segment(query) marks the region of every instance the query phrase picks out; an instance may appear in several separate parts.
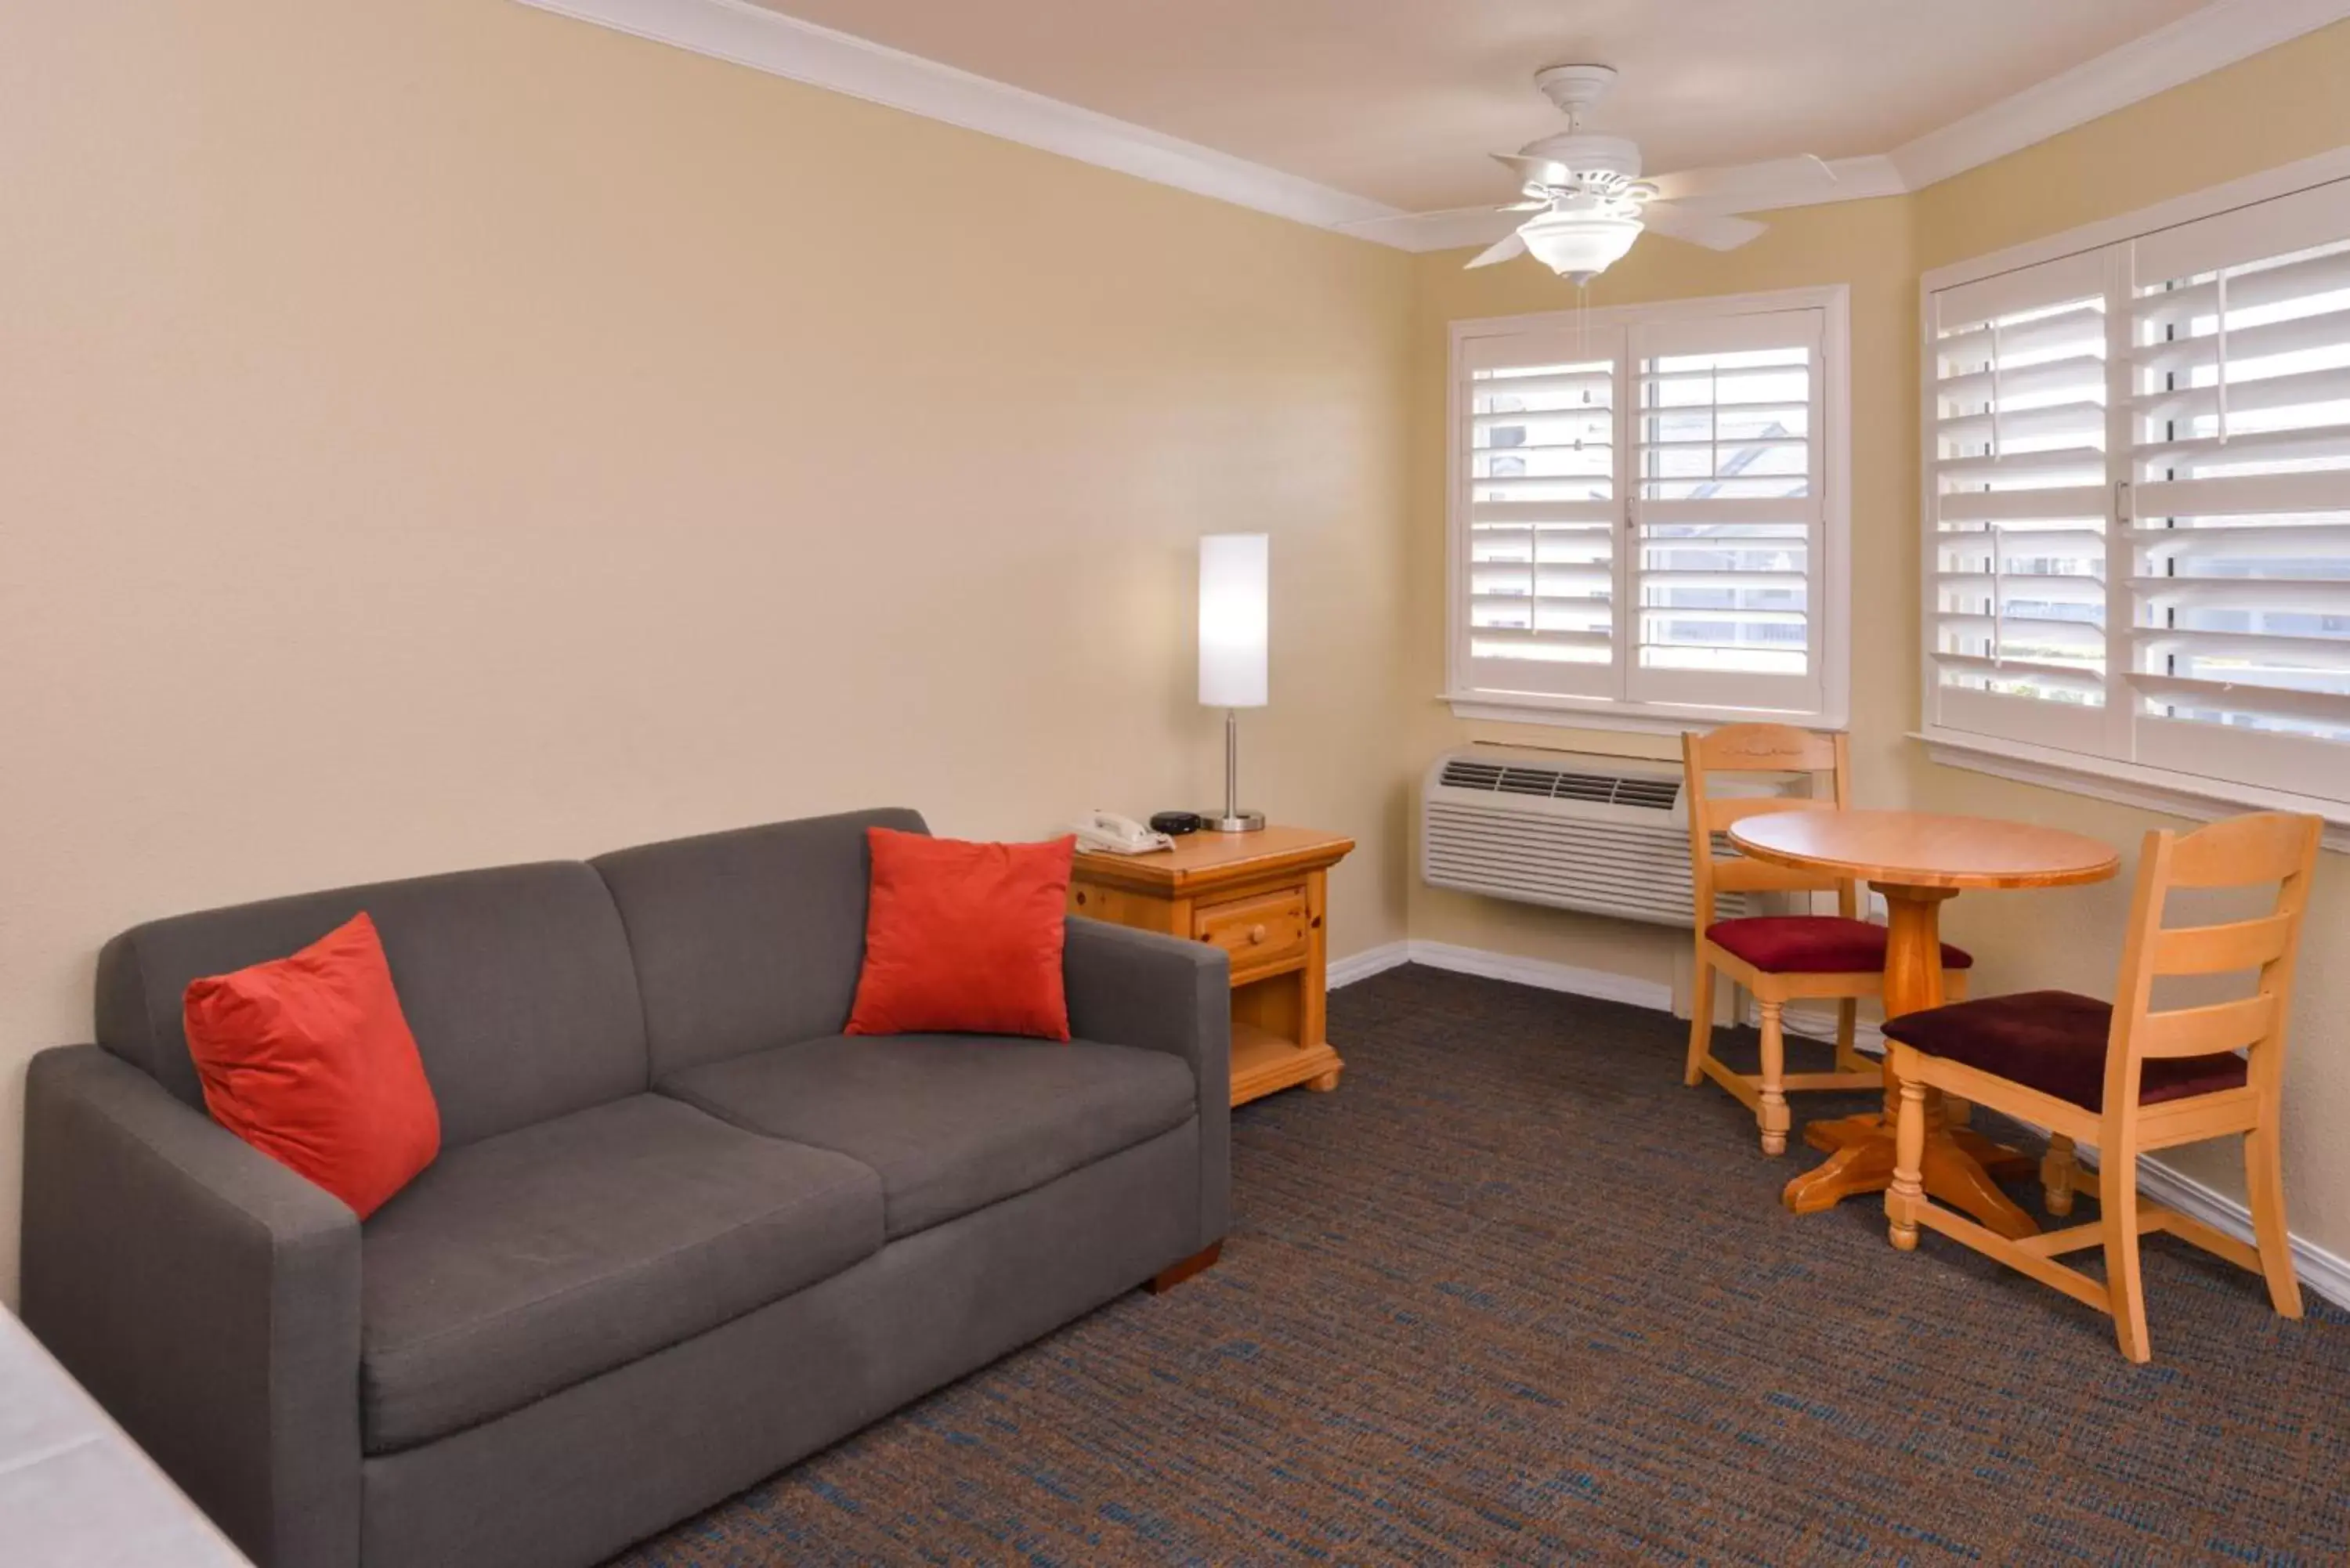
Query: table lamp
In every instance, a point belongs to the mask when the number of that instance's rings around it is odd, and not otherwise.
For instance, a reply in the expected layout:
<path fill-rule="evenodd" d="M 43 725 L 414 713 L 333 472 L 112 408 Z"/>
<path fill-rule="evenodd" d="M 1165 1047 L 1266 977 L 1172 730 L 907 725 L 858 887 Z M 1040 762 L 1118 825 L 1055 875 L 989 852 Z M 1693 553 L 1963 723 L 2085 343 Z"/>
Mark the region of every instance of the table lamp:
<path fill-rule="evenodd" d="M 1269 535 L 1263 534 L 1207 535 L 1201 539 L 1199 583 L 1199 700 L 1202 705 L 1225 709 L 1225 787 L 1223 806 L 1203 812 L 1206 827 L 1218 832 L 1252 832 L 1266 826 L 1263 814 L 1239 808 L 1237 784 L 1237 709 L 1265 706 L 1269 697 Z"/>

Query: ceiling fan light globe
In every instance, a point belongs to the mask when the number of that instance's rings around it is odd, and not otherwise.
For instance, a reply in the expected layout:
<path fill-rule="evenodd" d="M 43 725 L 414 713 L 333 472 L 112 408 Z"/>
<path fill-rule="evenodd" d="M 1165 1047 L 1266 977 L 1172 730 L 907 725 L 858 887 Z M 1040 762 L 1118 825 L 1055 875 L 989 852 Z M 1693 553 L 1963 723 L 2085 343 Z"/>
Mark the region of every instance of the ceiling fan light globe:
<path fill-rule="evenodd" d="M 1556 274 L 1583 285 L 1624 257 L 1644 230 L 1639 219 L 1596 211 L 1553 213 L 1530 221 L 1518 231 L 1531 254 Z"/>

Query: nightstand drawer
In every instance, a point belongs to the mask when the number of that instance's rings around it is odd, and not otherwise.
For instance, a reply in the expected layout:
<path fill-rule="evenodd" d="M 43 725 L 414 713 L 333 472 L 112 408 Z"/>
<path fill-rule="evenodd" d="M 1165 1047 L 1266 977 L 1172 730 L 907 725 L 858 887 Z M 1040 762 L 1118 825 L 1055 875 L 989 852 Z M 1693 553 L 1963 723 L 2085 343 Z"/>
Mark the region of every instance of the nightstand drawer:
<path fill-rule="evenodd" d="M 1289 888 L 1232 901 L 1199 907 L 1194 911 L 1193 937 L 1226 950 L 1236 971 L 1256 969 L 1293 958 L 1305 950 L 1307 932 L 1306 899 L 1302 888 Z"/>

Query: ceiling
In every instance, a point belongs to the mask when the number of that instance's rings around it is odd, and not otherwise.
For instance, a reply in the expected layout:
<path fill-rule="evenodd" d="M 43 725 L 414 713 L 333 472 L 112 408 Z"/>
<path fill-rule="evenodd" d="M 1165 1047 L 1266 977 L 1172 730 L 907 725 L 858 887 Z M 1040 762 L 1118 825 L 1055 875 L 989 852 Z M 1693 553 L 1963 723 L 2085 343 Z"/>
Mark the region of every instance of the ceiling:
<path fill-rule="evenodd" d="M 1883 153 L 2200 9 L 2199 0 L 758 0 L 770 9 L 1073 104 L 1409 212 L 1464 206 L 1508 194 L 1511 179 L 1484 157 L 1564 128 L 1562 117 L 1533 89 L 1532 73 L 1547 64 L 1596 60 L 1624 73 L 1588 128 L 1635 137 L 1650 172 L 1736 164 L 1805 152 L 1833 159 Z"/>

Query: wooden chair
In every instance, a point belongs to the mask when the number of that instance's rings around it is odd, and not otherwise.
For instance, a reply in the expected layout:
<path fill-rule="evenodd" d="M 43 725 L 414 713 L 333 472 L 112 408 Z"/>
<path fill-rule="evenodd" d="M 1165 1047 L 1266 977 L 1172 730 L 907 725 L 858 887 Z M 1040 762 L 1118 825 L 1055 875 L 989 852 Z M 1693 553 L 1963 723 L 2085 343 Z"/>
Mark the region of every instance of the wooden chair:
<path fill-rule="evenodd" d="M 1850 774 L 1846 738 L 1774 724 L 1743 723 L 1683 735 L 1685 784 L 1695 901 L 1696 963 L 1690 1037 L 1684 1071 L 1687 1085 L 1710 1076 L 1754 1112 L 1765 1156 L 1783 1154 L 1791 1124 L 1787 1091 L 1880 1089 L 1881 1071 L 1856 1055 L 1854 1044 L 1858 999 L 1881 995 L 1886 929 L 1857 918 L 1857 890 L 1854 881 L 1777 867 L 1715 851 L 1715 836 L 1746 816 L 1794 809 L 1844 809 L 1849 805 Z M 1714 977 L 1717 971 L 1754 994 L 1761 1017 L 1761 1072 L 1752 1075 L 1734 1073 L 1711 1054 Z M 1818 999 L 1839 1002 L 1834 1072 L 1789 1075 L 1784 1071 L 1783 1008 L 1789 1002 Z M 1837 893 L 1838 916 L 1770 916 L 1716 920 L 1717 896 L 1725 892 L 1832 892 Z M 1814 795 L 1711 799 L 1705 785 L 1709 773 L 1812 774 Z M 1946 943 L 1942 951 L 1950 986 L 1958 989 L 1971 958 Z M 1823 776 L 1833 793 L 1825 803 L 1816 793 Z"/>
<path fill-rule="evenodd" d="M 1989 998 L 1907 1015 L 1885 1025 L 1898 1090 L 1897 1166 L 1886 1202 L 1893 1246 L 1914 1251 L 1920 1225 L 1936 1230 L 2113 1316 L 2121 1353 L 2140 1364 L 2150 1358 L 2139 1263 L 2139 1235 L 2162 1230 L 2263 1277 L 2275 1311 L 2294 1319 L 2303 1312 L 2289 1249 L 2278 1147 L 2285 1032 L 2294 960 L 2324 825 L 2314 816 L 2269 812 L 2230 818 L 2181 836 L 2162 829 L 2145 839 L 2114 1005 L 2058 991 Z M 1923 1197 L 1920 1171 L 1928 1088 L 1939 1088 L 2052 1129 L 2042 1176 L 2051 1213 L 2068 1214 L 2076 1188 L 2098 1197 L 2099 1220 L 2012 1241 Z M 2139 1201 L 2135 1175 L 2140 1153 L 2241 1132 L 2256 1246 L 2248 1246 L 2177 1211 Z M 2237 888 L 2277 884 L 2269 913 L 2223 923 L 2165 928 L 2164 903 L 2172 888 Z M 2251 995 L 2215 1003 L 2156 1010 L 2150 997 L 2157 977 L 2257 971 Z M 2104 1282 L 2054 1261 L 2063 1254 L 2102 1245 Z M 2100 1169 L 2087 1174 L 2075 1162 L 2074 1145 L 2085 1139 L 2098 1148 Z"/>

